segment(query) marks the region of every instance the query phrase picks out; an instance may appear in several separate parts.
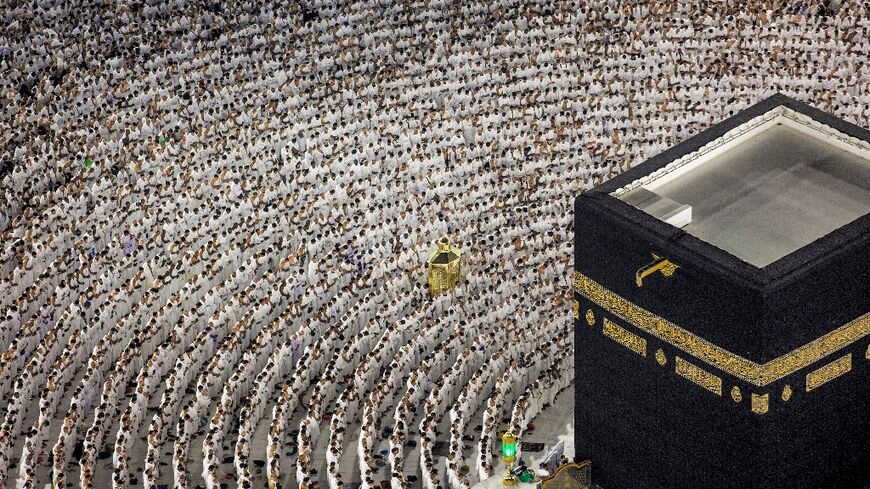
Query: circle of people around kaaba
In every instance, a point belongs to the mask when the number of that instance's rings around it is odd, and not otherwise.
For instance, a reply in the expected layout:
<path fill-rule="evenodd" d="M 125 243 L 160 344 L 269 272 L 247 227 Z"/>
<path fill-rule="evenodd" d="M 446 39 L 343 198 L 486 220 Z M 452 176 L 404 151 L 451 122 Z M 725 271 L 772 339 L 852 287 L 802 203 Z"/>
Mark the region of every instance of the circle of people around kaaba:
<path fill-rule="evenodd" d="M 865 127 L 870 126 L 870 7 L 866 1 L 729 2 L 448 0 L 375 1 L 189 0 L 111 2 L 50 0 L 0 5 L 4 29 L 0 41 L 0 138 L 0 375 L 0 487 L 340 487 L 358 482 L 367 489 L 388 481 L 392 488 L 463 489 L 499 473 L 497 432 L 509 429 L 522 440 L 533 421 L 545 421 L 573 382 L 571 266 L 573 196 L 778 91 Z M 425 262 L 434 241 L 444 235 L 462 250 L 462 278 L 455 288 L 433 299 L 427 292 Z"/>

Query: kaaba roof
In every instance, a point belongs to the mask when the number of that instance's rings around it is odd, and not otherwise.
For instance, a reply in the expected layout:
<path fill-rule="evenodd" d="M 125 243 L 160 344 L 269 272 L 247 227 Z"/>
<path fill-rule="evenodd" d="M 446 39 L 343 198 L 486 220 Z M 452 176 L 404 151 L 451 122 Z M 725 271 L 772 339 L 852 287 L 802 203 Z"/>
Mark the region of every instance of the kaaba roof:
<path fill-rule="evenodd" d="M 696 240 L 684 238 L 682 242 L 760 285 L 789 273 L 802 264 L 826 255 L 849 240 L 866 239 L 870 226 L 870 132 L 783 95 L 778 94 L 656 156 L 589 192 L 609 194 L 643 211 L 643 217 L 623 208 L 621 213 L 672 239 L 684 233 Z"/>
<path fill-rule="evenodd" d="M 679 158 L 649 175 L 615 192 L 621 199 L 630 202 L 639 195 L 657 195 L 671 200 L 690 213 L 684 230 L 758 267 L 765 266 L 870 212 L 870 144 L 861 140 L 847 138 L 841 133 L 781 105 L 739 126 L 694 152 Z M 647 212 L 660 206 L 663 199 L 647 198 L 637 207 Z"/>

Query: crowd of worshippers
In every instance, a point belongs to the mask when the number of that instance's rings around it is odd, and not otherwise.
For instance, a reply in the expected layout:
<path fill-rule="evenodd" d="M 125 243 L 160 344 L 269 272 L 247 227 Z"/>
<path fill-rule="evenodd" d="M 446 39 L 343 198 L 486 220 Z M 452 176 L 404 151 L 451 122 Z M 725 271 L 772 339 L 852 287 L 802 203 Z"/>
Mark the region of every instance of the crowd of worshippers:
<path fill-rule="evenodd" d="M 420 476 L 428 489 L 464 488 L 492 474 L 497 431 L 527 425 L 572 378 L 561 359 L 570 350 L 568 302 L 573 196 L 774 93 L 783 92 L 866 128 L 870 125 L 870 2 L 858 0 L 654 2 L 604 0 L 590 3 L 550 0 L 355 2 L 312 1 L 106 3 L 87 1 L 3 5 L 0 46 L 0 320 L 0 486 L 32 487 L 53 482 L 56 487 L 219 487 L 234 479 L 239 487 L 340 487 L 359 479 L 366 488 L 388 479 L 394 489 L 407 487 Z M 425 261 L 435 239 L 447 235 L 463 250 L 464 282 L 449 294 L 432 301 L 425 289 Z M 505 329 L 521 335 L 536 323 L 550 338 L 529 337 L 530 353 L 495 347 Z M 447 457 L 433 448 L 440 435 L 449 436 Z M 253 438 L 268 425 L 265 453 Z M 354 452 L 354 468 L 342 464 L 345 452 Z"/>

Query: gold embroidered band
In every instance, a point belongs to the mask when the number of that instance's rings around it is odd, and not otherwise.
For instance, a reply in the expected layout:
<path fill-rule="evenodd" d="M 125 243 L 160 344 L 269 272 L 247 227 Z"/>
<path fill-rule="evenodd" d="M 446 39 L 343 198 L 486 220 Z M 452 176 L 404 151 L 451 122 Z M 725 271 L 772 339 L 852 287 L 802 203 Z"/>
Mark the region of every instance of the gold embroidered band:
<path fill-rule="evenodd" d="M 809 392 L 838 377 L 852 370 L 852 358 L 850 353 L 826 365 L 811 372 L 806 375 L 806 391 Z"/>
<path fill-rule="evenodd" d="M 603 334 L 645 358 L 647 355 L 647 340 L 628 331 L 604 317 L 603 322 Z"/>
<path fill-rule="evenodd" d="M 721 378 L 686 361 L 678 355 L 675 359 L 675 372 L 679 375 L 712 392 L 720 396 L 722 395 L 722 380 Z"/>
<path fill-rule="evenodd" d="M 596 303 L 608 312 L 676 347 L 706 363 L 728 374 L 759 387 L 768 385 L 850 345 L 870 334 L 870 311 L 835 330 L 807 344 L 764 364 L 758 364 L 721 348 L 686 330 L 636 305 L 624 298 L 612 292 L 579 272 L 574 272 L 574 290 L 579 294 Z"/>

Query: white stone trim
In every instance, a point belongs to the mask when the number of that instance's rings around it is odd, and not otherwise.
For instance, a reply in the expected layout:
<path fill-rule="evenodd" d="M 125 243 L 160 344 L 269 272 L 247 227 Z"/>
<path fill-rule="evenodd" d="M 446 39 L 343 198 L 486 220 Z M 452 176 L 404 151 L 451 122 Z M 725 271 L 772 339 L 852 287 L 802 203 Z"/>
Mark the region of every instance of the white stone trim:
<path fill-rule="evenodd" d="M 677 178 L 776 124 L 784 124 L 811 137 L 819 139 L 839 149 L 852 153 L 865 159 L 870 163 L 870 142 L 847 135 L 828 125 L 821 123 L 810 117 L 792 110 L 784 106 L 779 106 L 738 126 L 693 152 L 680 157 L 654 172 L 612 192 L 611 195 L 618 197 L 640 186 L 653 190 Z"/>

